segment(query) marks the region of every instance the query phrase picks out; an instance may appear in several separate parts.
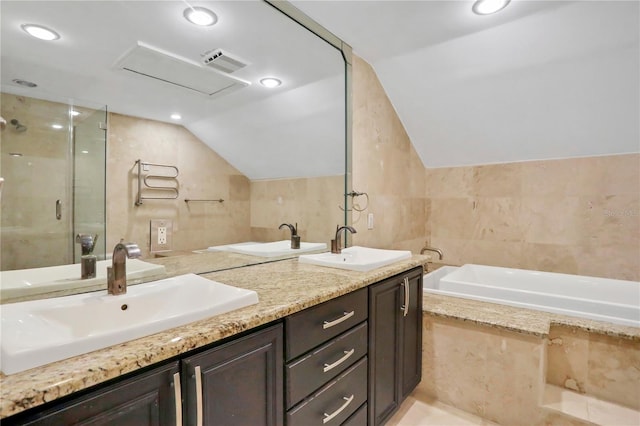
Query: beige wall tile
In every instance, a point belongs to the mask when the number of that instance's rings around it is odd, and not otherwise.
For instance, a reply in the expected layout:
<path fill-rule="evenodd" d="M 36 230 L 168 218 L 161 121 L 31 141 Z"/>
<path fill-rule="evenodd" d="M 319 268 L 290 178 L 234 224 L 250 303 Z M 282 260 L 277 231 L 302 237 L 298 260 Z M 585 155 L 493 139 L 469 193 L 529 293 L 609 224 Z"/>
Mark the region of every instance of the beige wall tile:
<path fill-rule="evenodd" d="M 150 219 L 169 219 L 173 221 L 173 238 L 172 249 L 177 250 L 188 250 L 248 240 L 250 236 L 249 218 L 250 206 L 248 199 L 250 188 L 250 181 L 182 126 L 111 113 L 109 117 L 107 175 L 107 248 L 112 247 L 121 238 L 138 243 L 144 256 L 149 256 Z M 179 199 L 154 200 L 144 200 L 141 206 L 134 206 L 137 189 L 137 171 L 133 165 L 138 158 L 148 162 L 176 166 L 180 171 L 178 182 L 180 194 Z M 186 199 L 224 199 L 224 203 L 210 202 L 184 203 Z"/>
<path fill-rule="evenodd" d="M 492 421 L 507 425 L 535 425 L 541 421 L 540 403 L 544 384 L 543 377 L 545 346 L 544 340 L 470 324 L 455 320 L 430 317 L 425 315 L 423 319 L 423 378 L 418 388 L 419 393 Z"/>
<path fill-rule="evenodd" d="M 578 392 L 584 393 L 586 389 L 587 378 L 588 374 L 588 362 L 589 336 L 588 332 L 569 327 L 557 326 L 552 326 L 549 333 L 549 338 L 547 351 L 548 357 L 546 377 L 546 382 Z"/>
<path fill-rule="evenodd" d="M 588 361 L 588 374 L 586 388 L 588 394 L 632 408 L 640 411 L 640 345 L 635 342 L 593 334 L 589 334 Z"/>

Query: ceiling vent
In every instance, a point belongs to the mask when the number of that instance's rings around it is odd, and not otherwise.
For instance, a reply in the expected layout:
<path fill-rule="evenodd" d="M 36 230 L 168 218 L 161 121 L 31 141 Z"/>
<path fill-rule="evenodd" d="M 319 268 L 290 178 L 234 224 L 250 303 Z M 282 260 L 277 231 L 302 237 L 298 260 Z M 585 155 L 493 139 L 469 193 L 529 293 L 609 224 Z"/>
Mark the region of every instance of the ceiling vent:
<path fill-rule="evenodd" d="M 249 65 L 242 60 L 229 54 L 229 53 L 221 49 L 216 49 L 203 54 L 203 63 L 223 72 L 230 73 L 234 72 Z"/>
<path fill-rule="evenodd" d="M 136 46 L 124 55 L 116 64 L 117 68 L 140 76 L 200 93 L 209 96 L 215 96 L 233 91 L 251 84 L 248 82 L 203 66 L 199 63 L 147 45 L 139 41 Z"/>

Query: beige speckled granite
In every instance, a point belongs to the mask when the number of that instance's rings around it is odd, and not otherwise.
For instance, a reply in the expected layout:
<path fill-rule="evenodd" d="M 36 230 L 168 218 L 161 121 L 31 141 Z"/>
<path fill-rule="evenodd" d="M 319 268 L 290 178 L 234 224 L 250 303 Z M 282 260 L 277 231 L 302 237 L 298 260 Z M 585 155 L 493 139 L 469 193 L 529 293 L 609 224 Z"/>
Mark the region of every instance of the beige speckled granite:
<path fill-rule="evenodd" d="M 281 318 L 304 309 L 358 289 L 385 278 L 423 264 L 427 259 L 422 256 L 414 256 L 410 259 L 366 273 L 327 268 L 299 263 L 294 259 L 211 273 L 204 276 L 227 284 L 254 290 L 258 293 L 260 302 L 255 305 L 128 342 L 8 376 L 0 375 L 0 418 L 6 417 L 158 362 Z M 179 271 L 206 270 L 207 264 L 198 264 L 207 259 L 198 255 L 163 259 L 169 261 L 179 258 L 183 261 L 175 263 L 173 273 Z"/>
<path fill-rule="evenodd" d="M 550 327 L 556 325 L 562 325 L 609 336 L 640 342 L 640 328 L 626 326 L 534 310 L 520 308 L 504 305 L 441 295 L 425 293 L 423 300 L 423 311 L 430 315 L 456 319 L 516 332 L 533 335 L 540 337 L 548 337 Z M 429 262 L 426 269 L 431 272 L 446 264 L 433 263 Z"/>

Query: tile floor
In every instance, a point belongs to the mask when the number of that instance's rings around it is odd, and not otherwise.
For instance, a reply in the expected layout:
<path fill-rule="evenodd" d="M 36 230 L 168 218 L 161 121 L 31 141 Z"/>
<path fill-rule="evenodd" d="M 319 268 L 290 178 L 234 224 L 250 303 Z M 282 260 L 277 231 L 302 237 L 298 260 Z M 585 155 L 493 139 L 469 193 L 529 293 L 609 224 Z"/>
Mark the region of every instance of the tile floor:
<path fill-rule="evenodd" d="M 410 395 L 403 403 L 397 413 L 387 422 L 387 426 L 473 426 L 498 426 L 496 424 L 442 403 L 435 401 L 424 402 Z"/>

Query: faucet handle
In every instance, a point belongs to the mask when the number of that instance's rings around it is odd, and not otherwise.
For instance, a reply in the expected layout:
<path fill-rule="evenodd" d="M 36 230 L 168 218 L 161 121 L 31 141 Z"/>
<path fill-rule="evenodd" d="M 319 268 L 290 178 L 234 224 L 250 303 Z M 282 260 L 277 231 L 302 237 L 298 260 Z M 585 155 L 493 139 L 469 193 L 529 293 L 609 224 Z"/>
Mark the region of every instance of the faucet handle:
<path fill-rule="evenodd" d="M 127 257 L 130 258 L 137 258 L 141 257 L 141 250 L 137 244 L 135 243 L 121 243 L 124 245 L 127 252 Z"/>

